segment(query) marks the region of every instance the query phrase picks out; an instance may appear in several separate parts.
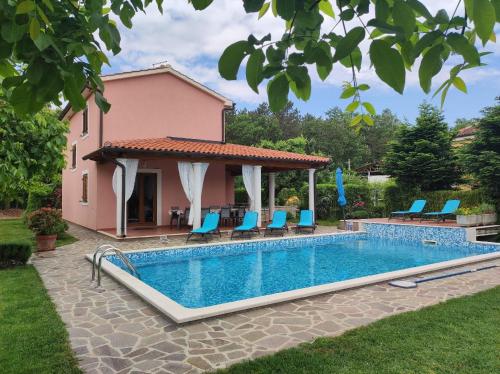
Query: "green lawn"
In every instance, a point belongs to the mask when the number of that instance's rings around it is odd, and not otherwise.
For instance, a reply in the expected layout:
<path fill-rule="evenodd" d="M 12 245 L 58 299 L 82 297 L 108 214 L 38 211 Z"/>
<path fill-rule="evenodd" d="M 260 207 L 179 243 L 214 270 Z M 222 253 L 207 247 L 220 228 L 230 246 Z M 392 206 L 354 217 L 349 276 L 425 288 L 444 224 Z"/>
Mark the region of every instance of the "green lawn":
<path fill-rule="evenodd" d="M 69 346 L 67 332 L 36 271 L 32 266 L 21 266 L 0 271 L 0 372 L 4 374 L 33 373 L 80 373 L 77 363 Z"/>
<path fill-rule="evenodd" d="M 0 241 L 23 239 L 30 240 L 34 242 L 34 236 L 32 232 L 26 227 L 21 219 L 2 219 L 0 222 Z M 78 239 L 75 238 L 68 233 L 64 233 L 59 236 L 57 240 L 56 245 L 58 247 L 76 242 Z"/>
<path fill-rule="evenodd" d="M 310 344 L 303 344 L 297 348 L 285 350 L 274 355 L 235 365 L 218 373 L 244 374 L 253 373 L 344 373 L 392 373 L 396 373 L 483 374 L 500 373 L 500 287 L 493 289 L 468 297 L 456 299 L 417 311 L 386 318 L 368 326 L 356 329 L 335 338 L 321 338 Z"/>

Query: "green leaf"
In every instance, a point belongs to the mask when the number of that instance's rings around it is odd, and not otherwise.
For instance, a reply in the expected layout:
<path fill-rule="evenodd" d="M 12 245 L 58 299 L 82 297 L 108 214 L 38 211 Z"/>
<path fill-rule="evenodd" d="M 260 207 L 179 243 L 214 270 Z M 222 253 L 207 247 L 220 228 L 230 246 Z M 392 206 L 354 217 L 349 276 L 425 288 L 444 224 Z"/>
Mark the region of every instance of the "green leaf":
<path fill-rule="evenodd" d="M 376 72 L 380 79 L 386 83 L 396 91 L 402 94 L 405 86 L 405 69 L 402 57 L 398 51 L 390 46 L 385 40 L 375 40 L 371 43 L 370 50 L 370 57 Z"/>
<path fill-rule="evenodd" d="M 367 91 L 370 87 L 369 85 L 365 84 L 360 84 L 359 86 L 358 84 L 358 89 L 362 91 Z"/>
<path fill-rule="evenodd" d="M 250 46 L 248 41 L 243 40 L 234 43 L 227 47 L 220 58 L 218 65 L 219 71 L 222 77 L 228 80 L 236 80 L 238 71 L 242 61 L 245 56 L 249 53 Z"/>
<path fill-rule="evenodd" d="M 191 0 L 191 4 L 192 3 L 195 10 L 202 10 L 208 7 L 213 1 L 214 0 Z"/>
<path fill-rule="evenodd" d="M 256 49 L 250 56 L 247 63 L 246 68 L 246 77 L 248 84 L 254 92 L 258 93 L 258 85 L 262 82 L 263 78 L 262 72 L 263 66 L 265 59 L 265 55 L 261 49 Z"/>
<path fill-rule="evenodd" d="M 460 77 L 456 76 L 453 80 L 453 84 L 456 88 L 465 93 L 467 93 L 467 88 L 465 82 Z"/>
<path fill-rule="evenodd" d="M 368 112 L 369 114 L 374 115 L 376 114 L 376 111 L 374 107 L 371 103 L 367 102 L 363 102 L 362 104 Z"/>
<path fill-rule="evenodd" d="M 51 2 L 51 0 L 42 0 L 43 4 L 45 4 L 45 5 L 52 13 L 54 10 L 54 8 Z"/>
<path fill-rule="evenodd" d="M 16 10 L 16 14 L 23 14 L 28 13 L 35 10 L 35 3 L 31 0 L 27 0 L 20 2 L 17 6 Z"/>
<path fill-rule="evenodd" d="M 496 21 L 499 22 L 500 22 L 500 0 L 492 0 L 492 3 L 495 9 L 496 17 Z"/>
<path fill-rule="evenodd" d="M 270 3 L 268 2 L 269 3 L 265 3 L 259 11 L 258 18 L 259 19 L 263 17 L 267 12 L 270 7 Z"/>
<path fill-rule="evenodd" d="M 375 125 L 374 124 L 373 120 L 370 115 L 363 114 L 362 119 L 367 125 L 371 126 Z"/>
<path fill-rule="evenodd" d="M 395 25 L 401 27 L 406 35 L 411 35 L 415 29 L 416 23 L 415 14 L 410 6 L 400 0 L 395 0 L 392 13 L 394 22 Z"/>
<path fill-rule="evenodd" d="M 243 4 L 244 8 L 247 13 L 256 12 L 258 12 L 263 7 L 264 3 L 265 0 L 243 0 Z"/>
<path fill-rule="evenodd" d="M 323 82 L 327 77 L 328 77 L 332 70 L 333 65 L 327 65 L 325 66 L 319 65 L 317 63 L 316 67 L 318 75 Z"/>
<path fill-rule="evenodd" d="M 107 113 L 109 110 L 111 106 L 105 98 L 100 91 L 96 91 L 95 96 L 95 101 L 97 106 L 105 113 Z"/>
<path fill-rule="evenodd" d="M 350 86 L 346 88 L 345 88 L 341 94 L 339 98 L 346 99 L 355 95 L 356 91 L 356 88 L 351 86 Z"/>
<path fill-rule="evenodd" d="M 429 47 L 443 34 L 439 31 L 432 31 L 432 32 L 425 34 L 422 38 L 418 40 L 413 51 L 414 56 L 412 57 L 416 58 L 421 54 L 424 49 Z"/>
<path fill-rule="evenodd" d="M 276 0 L 276 6 L 277 14 L 281 17 L 286 20 L 290 20 L 292 19 L 295 12 L 295 1 L 287 0 Z"/>
<path fill-rule="evenodd" d="M 469 19 L 474 20 L 474 16 L 473 12 L 474 8 L 474 4 L 475 0 L 464 0 L 464 5 L 467 15 Z"/>
<path fill-rule="evenodd" d="M 355 126 L 359 124 L 363 118 L 363 115 L 359 114 L 357 115 L 353 118 L 352 118 L 351 122 L 351 126 Z"/>
<path fill-rule="evenodd" d="M 303 66 L 289 66 L 286 70 L 287 75 L 291 81 L 290 83 L 290 87 L 297 97 L 298 98 L 306 101 L 310 98 L 311 90 L 311 81 L 308 72 L 307 68 Z"/>
<path fill-rule="evenodd" d="M 355 14 L 354 10 L 352 9 L 344 9 L 340 14 L 340 18 L 345 21 L 349 21 L 353 19 Z"/>
<path fill-rule="evenodd" d="M 43 32 L 39 34 L 38 38 L 34 40 L 34 43 L 38 49 L 38 50 L 42 52 L 43 51 L 51 45 L 52 45 L 53 41 L 51 37 Z"/>
<path fill-rule="evenodd" d="M 37 112 L 43 108 L 44 103 L 37 100 L 37 96 L 34 87 L 26 82 L 18 86 L 14 89 L 10 98 L 10 102 L 14 107 L 16 112 L 20 114 L 29 114 Z"/>
<path fill-rule="evenodd" d="M 407 0 L 407 4 L 416 12 L 420 15 L 424 17 L 428 20 L 430 20 L 433 18 L 432 15 L 427 8 L 426 8 L 424 4 L 417 0 Z"/>
<path fill-rule="evenodd" d="M 359 47 L 356 47 L 351 53 L 349 56 L 347 56 L 340 60 L 340 63 L 345 66 L 349 68 L 353 65 L 358 69 L 358 72 L 361 68 L 362 60 L 362 56 L 361 51 Z M 351 64 L 351 60 L 352 58 L 352 62 Z"/>
<path fill-rule="evenodd" d="M 124 4 L 120 11 L 119 17 L 122 22 L 127 28 L 131 28 L 132 26 L 132 18 L 135 14 L 135 12 L 131 5 L 128 3 L 124 3 Z"/>
<path fill-rule="evenodd" d="M 496 18 L 495 9 L 489 0 L 475 0 L 473 14 L 474 12 L 474 23 L 477 34 L 482 41 L 483 45 L 488 41 L 494 29 Z"/>
<path fill-rule="evenodd" d="M 10 43 L 13 43 L 18 41 L 22 38 L 26 31 L 26 29 L 25 25 L 19 25 L 14 21 L 10 21 L 12 22 L 6 22 L 2 24 L 1 33 L 2 36 L 4 40 Z"/>
<path fill-rule="evenodd" d="M 353 112 L 359 107 L 359 101 L 353 101 L 348 105 L 346 106 L 345 111 L 352 113 Z"/>
<path fill-rule="evenodd" d="M 319 8 L 321 12 L 332 18 L 335 18 L 335 14 L 332 6 L 329 0 L 321 0 L 319 3 Z"/>
<path fill-rule="evenodd" d="M 423 57 L 419 70 L 419 75 L 420 85 L 426 94 L 430 91 L 432 79 L 441 69 L 443 62 L 441 58 L 441 53 L 443 49 L 442 45 L 437 45 L 428 50 L 427 52 Z"/>
<path fill-rule="evenodd" d="M 267 87 L 268 97 L 270 107 L 273 112 L 278 112 L 284 108 L 288 102 L 289 82 L 285 74 L 283 73 L 279 73 L 271 80 L 269 82 Z"/>
<path fill-rule="evenodd" d="M 363 40 L 365 36 L 365 30 L 361 27 L 355 27 L 346 34 L 346 36 L 339 41 L 336 47 L 335 53 L 333 57 L 333 62 L 340 60 L 345 57 L 349 55 L 359 44 Z"/>
<path fill-rule="evenodd" d="M 29 26 L 29 31 L 30 37 L 32 40 L 36 40 L 39 37 L 40 33 L 40 24 L 37 18 L 35 17 L 31 19 Z"/>
<path fill-rule="evenodd" d="M 456 33 L 450 33 L 447 37 L 447 41 L 455 52 L 463 56 L 464 60 L 469 63 L 473 65 L 480 65 L 480 57 L 478 52 L 474 45 L 471 44 L 463 35 Z"/>
<path fill-rule="evenodd" d="M 18 74 L 17 73 L 16 69 L 12 66 L 10 62 L 5 60 L 0 60 L 0 77 L 6 78 L 15 76 Z"/>
<path fill-rule="evenodd" d="M 385 22 L 389 16 L 390 10 L 389 6 L 386 0 L 376 0 L 375 5 L 375 15 L 376 19 L 382 22 Z"/>

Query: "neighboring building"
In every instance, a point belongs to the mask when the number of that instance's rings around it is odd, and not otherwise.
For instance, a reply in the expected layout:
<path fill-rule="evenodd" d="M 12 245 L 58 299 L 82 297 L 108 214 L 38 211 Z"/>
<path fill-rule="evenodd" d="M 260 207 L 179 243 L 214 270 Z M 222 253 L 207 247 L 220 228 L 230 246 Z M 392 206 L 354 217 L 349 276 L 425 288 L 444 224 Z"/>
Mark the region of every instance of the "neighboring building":
<path fill-rule="evenodd" d="M 367 177 L 369 183 L 381 183 L 386 182 L 390 179 L 390 175 L 385 174 L 382 170 L 380 163 L 370 163 L 362 166 L 356 169 L 356 172 L 363 176 Z"/>
<path fill-rule="evenodd" d="M 167 65 L 159 68 L 103 76 L 105 95 L 113 107 L 104 115 L 96 105 L 90 92 L 86 92 L 87 108 L 77 114 L 68 107 L 63 111 L 62 118 L 70 122 L 67 153 L 68 161 L 62 177 L 63 192 L 62 203 L 63 217 L 69 221 L 91 229 L 116 232 L 117 237 L 127 236 L 127 227 L 158 227 L 169 223 L 172 208 L 192 208 L 190 221 L 195 228 L 201 224 L 201 207 L 228 205 L 234 202 L 234 176 L 242 174 L 251 199 L 251 208 L 261 212 L 261 173 L 269 174 L 270 186 L 274 186 L 275 172 L 300 169 L 310 169 L 310 205 L 314 208 L 314 169 L 329 163 L 329 158 L 298 154 L 225 143 L 225 112 L 233 108 L 232 101 L 187 77 Z M 274 196 L 274 189 L 270 187 L 270 196 Z"/>
<path fill-rule="evenodd" d="M 477 127 L 473 126 L 468 126 L 459 130 L 457 134 L 453 139 L 453 146 L 457 147 L 462 146 L 471 142 L 475 139 L 475 134 L 477 130 Z"/>

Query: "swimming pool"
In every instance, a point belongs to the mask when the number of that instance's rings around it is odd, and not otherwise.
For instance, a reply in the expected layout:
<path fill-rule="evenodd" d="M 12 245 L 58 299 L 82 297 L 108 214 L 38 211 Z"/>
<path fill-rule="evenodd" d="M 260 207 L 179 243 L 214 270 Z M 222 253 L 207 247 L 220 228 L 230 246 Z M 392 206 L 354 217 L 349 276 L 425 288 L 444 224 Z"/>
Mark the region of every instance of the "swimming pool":
<path fill-rule="evenodd" d="M 141 277 L 141 281 L 131 276 L 118 258 L 110 255 L 102 268 L 179 323 L 249 308 L 402 277 L 500 256 L 499 246 L 472 243 L 427 245 L 420 241 L 384 238 L 357 232 L 353 233 L 320 235 L 192 246 L 169 249 L 138 251 L 127 253 L 128 258 L 133 262 Z"/>

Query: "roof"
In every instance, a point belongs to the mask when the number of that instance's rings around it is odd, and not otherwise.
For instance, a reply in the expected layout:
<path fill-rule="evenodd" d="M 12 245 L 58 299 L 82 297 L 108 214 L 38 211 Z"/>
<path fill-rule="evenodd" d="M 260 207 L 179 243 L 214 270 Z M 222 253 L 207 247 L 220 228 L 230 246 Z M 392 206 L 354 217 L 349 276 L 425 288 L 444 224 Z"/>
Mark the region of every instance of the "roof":
<path fill-rule="evenodd" d="M 455 138 L 465 137 L 469 136 L 473 136 L 476 132 L 477 131 L 477 127 L 473 126 L 468 126 L 459 130 Z"/>
<path fill-rule="evenodd" d="M 170 74 L 180 79 L 194 87 L 201 90 L 223 102 L 225 106 L 229 108 L 233 106 L 233 101 L 202 84 L 176 70 L 169 65 L 166 64 L 156 68 L 154 68 L 123 72 L 100 76 L 103 82 L 126 79 L 159 74 Z M 60 114 L 60 119 L 69 119 L 74 113 L 69 102 Z M 90 95 L 90 91 L 89 88 L 85 88 L 82 94 L 87 100 Z"/>
<path fill-rule="evenodd" d="M 287 152 L 235 144 L 179 138 L 165 137 L 167 138 L 158 138 L 110 141 L 105 143 L 103 147 L 83 157 L 83 159 L 100 160 L 105 153 L 116 157 L 121 154 L 165 155 L 204 159 L 209 158 L 214 158 L 236 160 L 273 161 L 277 163 L 286 163 L 299 164 L 303 167 L 308 166 L 321 166 L 329 163 L 330 159 L 326 157 Z"/>

